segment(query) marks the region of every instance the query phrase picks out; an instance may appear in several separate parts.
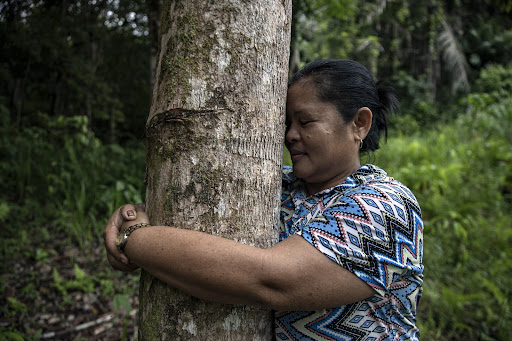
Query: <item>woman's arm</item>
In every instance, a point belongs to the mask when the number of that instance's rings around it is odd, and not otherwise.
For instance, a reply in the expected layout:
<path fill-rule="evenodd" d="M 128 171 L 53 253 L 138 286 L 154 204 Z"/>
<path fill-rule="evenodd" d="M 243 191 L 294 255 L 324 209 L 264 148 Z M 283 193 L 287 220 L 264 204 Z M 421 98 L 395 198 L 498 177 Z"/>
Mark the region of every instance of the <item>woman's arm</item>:
<path fill-rule="evenodd" d="M 152 226 L 137 229 L 130 235 L 125 251 L 130 261 L 167 283 L 192 295 L 203 299 L 233 304 L 259 305 L 279 310 L 313 310 L 334 307 L 362 300 L 375 294 L 374 290 L 355 275 L 329 259 L 299 236 L 293 236 L 269 249 L 261 249 L 200 232 L 161 226 Z"/>

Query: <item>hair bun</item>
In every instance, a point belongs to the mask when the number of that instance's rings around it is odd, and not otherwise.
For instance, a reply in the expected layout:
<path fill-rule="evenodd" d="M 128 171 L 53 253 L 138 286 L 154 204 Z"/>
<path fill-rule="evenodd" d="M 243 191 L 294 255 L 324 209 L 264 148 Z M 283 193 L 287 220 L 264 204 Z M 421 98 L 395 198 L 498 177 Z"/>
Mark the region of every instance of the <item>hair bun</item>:
<path fill-rule="evenodd" d="M 386 115 L 390 115 L 398 112 L 400 104 L 399 105 L 399 100 L 397 96 L 393 87 L 382 84 L 382 82 L 377 82 L 377 91 L 382 110 Z"/>

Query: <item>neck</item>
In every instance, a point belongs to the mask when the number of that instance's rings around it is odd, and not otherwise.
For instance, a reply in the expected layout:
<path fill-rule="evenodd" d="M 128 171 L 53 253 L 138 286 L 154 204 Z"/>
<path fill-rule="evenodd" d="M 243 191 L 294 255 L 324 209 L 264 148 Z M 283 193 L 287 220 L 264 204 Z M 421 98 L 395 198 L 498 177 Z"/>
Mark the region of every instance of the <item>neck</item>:
<path fill-rule="evenodd" d="M 320 192 L 326 189 L 342 184 L 346 178 L 354 173 L 362 166 L 358 163 L 351 168 L 350 168 L 345 172 L 341 174 L 338 174 L 331 178 L 326 181 L 319 183 L 310 183 L 306 182 L 307 195 L 310 196 Z"/>

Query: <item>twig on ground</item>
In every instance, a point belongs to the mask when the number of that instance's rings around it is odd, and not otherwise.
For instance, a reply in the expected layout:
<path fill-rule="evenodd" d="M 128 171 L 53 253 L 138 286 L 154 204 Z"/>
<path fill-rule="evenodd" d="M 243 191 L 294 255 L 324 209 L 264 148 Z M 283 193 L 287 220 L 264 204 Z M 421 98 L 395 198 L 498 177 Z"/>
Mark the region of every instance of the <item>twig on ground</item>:
<path fill-rule="evenodd" d="M 67 329 L 60 331 L 54 332 L 50 332 L 42 334 L 40 338 L 43 339 L 48 339 L 62 336 L 68 334 L 76 332 L 102 324 L 111 321 L 115 316 L 113 312 L 110 312 L 99 318 L 95 320 L 80 324 L 72 328 Z"/>

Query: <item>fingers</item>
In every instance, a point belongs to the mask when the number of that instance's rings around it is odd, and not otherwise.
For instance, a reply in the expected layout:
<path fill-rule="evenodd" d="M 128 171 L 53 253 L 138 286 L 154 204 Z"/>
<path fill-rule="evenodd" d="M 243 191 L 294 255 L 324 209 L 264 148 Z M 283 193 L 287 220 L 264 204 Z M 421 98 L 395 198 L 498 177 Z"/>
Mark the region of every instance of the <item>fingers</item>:
<path fill-rule="evenodd" d="M 137 206 L 140 206 L 138 205 L 129 204 L 122 206 L 120 209 L 121 213 L 121 217 L 125 220 L 135 220 L 137 216 Z"/>
<path fill-rule="evenodd" d="M 110 258 L 114 258 L 117 262 L 127 264 L 129 263 L 128 258 L 122 253 L 118 249 L 116 245 L 116 239 L 120 231 L 120 227 L 123 221 L 120 217 L 120 211 L 116 210 L 108 222 L 104 230 L 104 238 L 105 246 L 110 264 Z"/>
<path fill-rule="evenodd" d="M 150 224 L 149 218 L 145 211 L 144 212 L 144 207 L 141 203 L 140 205 L 131 205 L 131 207 L 124 207 L 128 205 L 126 205 L 122 207 L 122 209 L 126 209 L 126 212 L 130 211 L 132 207 L 136 210 L 135 211 L 136 216 L 130 220 L 124 220 L 122 225 L 119 227 L 121 231 L 124 229 L 129 227 L 135 224 L 146 223 Z"/>
<path fill-rule="evenodd" d="M 125 220 L 134 220 L 137 218 L 137 214 L 140 212 L 144 212 L 145 214 L 145 204 L 143 203 L 141 204 L 127 204 L 121 207 L 120 209 L 121 213 L 121 217 Z"/>
<path fill-rule="evenodd" d="M 114 270 L 117 270 L 125 272 L 129 272 L 137 269 L 139 267 L 136 265 L 131 263 L 127 264 L 120 262 L 111 255 L 107 253 L 107 258 L 111 266 Z"/>
<path fill-rule="evenodd" d="M 129 204 L 123 206 L 115 211 L 110 218 L 104 230 L 103 236 L 107 253 L 107 258 L 112 268 L 121 271 L 132 271 L 138 267 L 133 264 L 131 264 L 127 256 L 118 249 L 116 245 L 116 239 L 125 221 L 132 221 L 137 219 L 137 210 L 139 213 L 139 219 L 147 219 L 146 217 L 144 204 L 135 205 Z"/>

